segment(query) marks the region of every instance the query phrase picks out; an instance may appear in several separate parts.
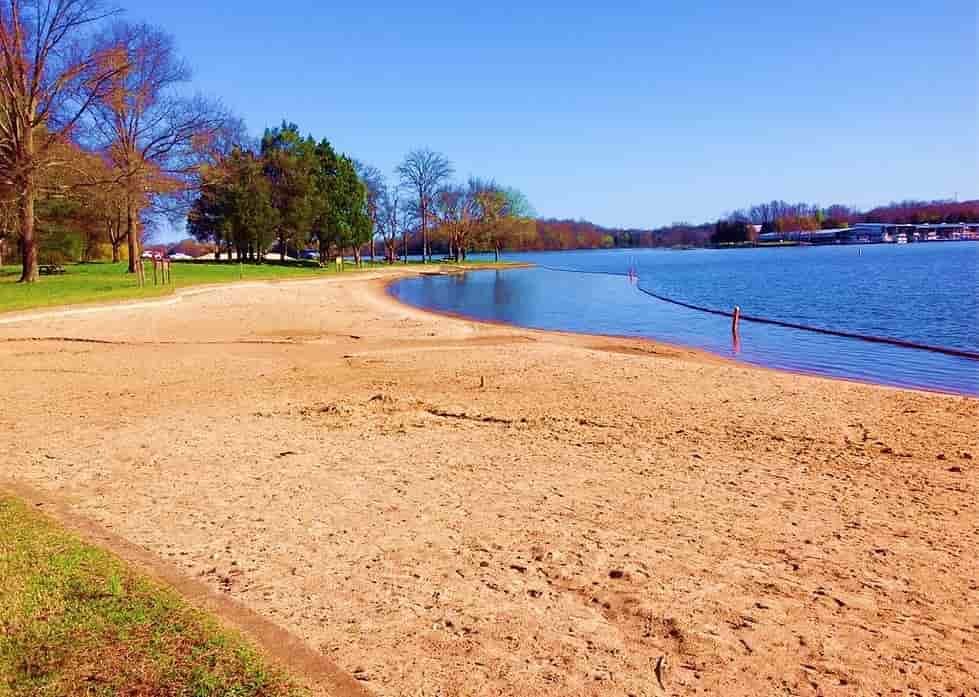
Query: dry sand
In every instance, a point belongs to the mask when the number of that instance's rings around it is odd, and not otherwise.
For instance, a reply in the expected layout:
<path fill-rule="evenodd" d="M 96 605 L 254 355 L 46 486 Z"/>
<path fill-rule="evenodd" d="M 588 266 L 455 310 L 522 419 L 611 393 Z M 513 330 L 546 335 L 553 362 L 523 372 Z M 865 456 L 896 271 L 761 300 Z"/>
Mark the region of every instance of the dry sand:
<path fill-rule="evenodd" d="M 0 324 L 0 478 L 35 487 L 213 589 L 236 599 L 327 655 L 376 695 L 536 695 L 979 694 L 979 515 L 976 510 L 979 400 L 856 384 L 758 369 L 646 342 L 535 332 L 431 315 L 399 305 L 383 293 L 383 273 L 318 281 L 217 289 L 170 303 Z"/>

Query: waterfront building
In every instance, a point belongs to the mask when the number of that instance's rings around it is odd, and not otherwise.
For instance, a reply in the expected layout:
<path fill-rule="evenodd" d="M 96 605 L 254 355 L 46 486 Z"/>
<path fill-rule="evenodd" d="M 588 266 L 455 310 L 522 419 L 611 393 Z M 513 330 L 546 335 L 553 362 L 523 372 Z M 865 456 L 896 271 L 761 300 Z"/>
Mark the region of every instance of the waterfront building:
<path fill-rule="evenodd" d="M 792 243 L 805 245 L 898 243 L 979 240 L 979 223 L 892 224 L 888 223 L 856 223 L 847 228 L 808 231 L 804 230 L 762 233 L 758 237 L 758 244 L 769 244 Z"/>

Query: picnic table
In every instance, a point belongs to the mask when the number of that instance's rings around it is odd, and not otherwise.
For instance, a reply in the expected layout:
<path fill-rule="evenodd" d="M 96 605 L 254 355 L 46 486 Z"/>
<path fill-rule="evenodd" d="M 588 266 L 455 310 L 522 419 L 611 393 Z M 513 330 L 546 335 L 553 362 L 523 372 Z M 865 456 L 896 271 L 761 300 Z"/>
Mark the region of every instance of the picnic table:
<path fill-rule="evenodd" d="M 66 269 L 62 265 L 58 264 L 45 264 L 39 266 L 39 273 L 42 275 L 49 275 L 62 274 L 66 273 Z"/>

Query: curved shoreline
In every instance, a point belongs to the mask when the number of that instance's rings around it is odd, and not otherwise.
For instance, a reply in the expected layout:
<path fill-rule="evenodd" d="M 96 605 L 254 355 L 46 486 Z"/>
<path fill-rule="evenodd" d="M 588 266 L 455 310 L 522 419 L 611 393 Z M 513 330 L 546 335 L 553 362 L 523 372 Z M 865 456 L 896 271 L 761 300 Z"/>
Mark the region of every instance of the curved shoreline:
<path fill-rule="evenodd" d="M 408 267 L 397 265 L 366 270 L 355 274 L 330 275 L 318 278 L 293 278 L 201 284 L 177 289 L 168 295 L 146 300 L 110 300 L 102 302 L 42 308 L 0 314 L 0 326 L 41 320 L 73 317 L 111 311 L 166 307 L 181 303 L 185 298 L 232 289 L 240 289 L 298 285 L 328 284 L 349 280 L 362 280 L 370 284 L 380 282 L 384 297 L 401 307 L 436 316 L 530 332 L 571 339 L 617 342 L 619 350 L 644 352 L 635 345 L 670 351 L 696 361 L 719 362 L 777 373 L 796 375 L 880 388 L 975 399 L 979 399 L 979 394 L 919 386 L 894 385 L 871 380 L 749 362 L 695 346 L 676 343 L 652 337 L 586 332 L 529 327 L 500 320 L 483 318 L 452 311 L 414 305 L 394 295 L 391 290 L 394 285 L 411 277 L 456 275 L 472 272 L 520 270 L 539 267 L 532 263 L 512 263 L 502 267 L 491 263 L 485 265 L 475 264 L 463 266 L 445 263 L 428 266 Z"/>
<path fill-rule="evenodd" d="M 686 352 L 690 358 L 719 362 L 766 371 L 809 377 L 888 389 L 973 399 L 979 399 L 979 393 L 974 393 L 921 386 L 912 386 L 891 384 L 865 379 L 837 375 L 821 372 L 749 362 L 734 357 L 722 355 L 700 347 L 675 343 L 652 337 L 585 332 L 533 327 L 512 323 L 502 320 L 484 318 L 453 311 L 415 305 L 394 295 L 392 291 L 393 286 L 407 279 L 407 275 L 384 280 L 383 287 L 385 296 L 403 307 L 434 315 L 483 324 L 566 337 L 581 337 L 624 342 L 638 342 L 645 345 L 670 349 L 678 353 Z M 671 302 L 648 293 L 655 300 L 662 302 Z"/>
<path fill-rule="evenodd" d="M 741 313 L 737 316 L 743 321 L 780 327 L 819 334 L 905 348 L 920 350 L 979 361 L 979 352 L 967 349 L 922 343 L 894 337 L 873 335 L 831 328 L 805 324 L 774 318 Z M 659 293 L 641 286 L 636 278 L 636 290 L 656 300 L 698 312 L 732 319 L 736 316 L 733 312 L 696 304 Z M 563 273 L 609 276 L 623 278 L 631 278 L 627 273 L 573 269 L 539 265 L 538 268 Z"/>
<path fill-rule="evenodd" d="M 185 297 L 234 287 L 239 288 L 259 287 L 282 284 L 299 284 L 323 282 L 350 277 L 342 272 L 339 276 L 333 273 L 316 278 L 290 277 L 251 280 L 207 281 L 177 288 L 151 298 L 118 298 L 86 301 L 76 303 L 47 305 L 18 310 L 0 311 L 0 325 L 11 324 L 32 320 L 88 314 L 101 311 L 122 308 L 138 309 L 144 307 L 164 306 L 178 303 Z M 447 275 L 443 269 L 448 268 L 451 273 L 464 273 L 471 271 L 533 268 L 535 264 L 519 262 L 455 264 L 446 262 L 430 265 L 406 267 L 399 264 L 361 269 L 354 268 L 350 273 L 365 274 L 397 274 L 402 277 L 406 275 Z"/>

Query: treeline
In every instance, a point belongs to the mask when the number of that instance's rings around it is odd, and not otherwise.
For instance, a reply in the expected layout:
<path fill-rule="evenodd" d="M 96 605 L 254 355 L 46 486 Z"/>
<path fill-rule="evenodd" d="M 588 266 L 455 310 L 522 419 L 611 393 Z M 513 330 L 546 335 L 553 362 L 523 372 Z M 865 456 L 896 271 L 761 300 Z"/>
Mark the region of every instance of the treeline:
<path fill-rule="evenodd" d="M 637 229 L 607 228 L 585 221 L 538 219 L 536 223 L 536 230 L 533 238 L 525 242 L 521 249 L 547 251 L 578 249 L 697 246 L 704 245 L 710 236 L 712 229 L 710 224 L 696 225 L 682 222 L 652 229 Z"/>
<path fill-rule="evenodd" d="M 736 211 L 728 217 L 728 221 L 741 221 L 760 226 L 761 232 L 782 232 L 845 228 L 856 223 L 870 223 L 911 224 L 979 222 L 979 200 L 961 202 L 939 200 L 935 201 L 908 201 L 893 203 L 864 212 L 839 204 L 826 207 L 806 203 L 789 204 L 783 201 L 758 204 L 747 209 Z"/>
<path fill-rule="evenodd" d="M 430 261 L 437 252 L 461 259 L 474 249 L 500 251 L 532 229 L 529 204 L 520 192 L 474 176 L 463 183 L 454 183 L 452 163 L 442 154 L 428 149 L 411 150 L 397 167 L 390 182 L 378 169 L 335 152 L 327 140 L 317 142 L 310 136 L 303 138 L 294 123 L 266 132 L 257 150 L 237 145 L 226 158 L 203 168 L 201 191 L 188 216 L 188 229 L 197 241 L 209 243 L 237 259 L 261 262 L 272 247 L 281 256 L 308 256 L 313 248 L 321 264 L 334 255 L 352 254 L 358 266 L 365 251 L 374 261 L 378 245 L 385 261 L 392 263 L 418 253 Z"/>
<path fill-rule="evenodd" d="M 759 204 L 734 212 L 714 225 L 710 240 L 710 244 L 733 244 L 757 241 L 758 235 L 773 232 L 787 232 L 841 229 L 860 223 L 915 224 L 959 223 L 979 223 L 979 200 L 959 201 L 937 200 L 933 201 L 905 201 L 886 205 L 864 212 L 842 205 L 834 205 L 827 207 L 803 203 L 789 204 L 783 201 L 775 201 Z"/>
<path fill-rule="evenodd" d="M 214 244 L 219 260 L 223 249 L 229 259 L 261 262 L 274 242 L 281 257 L 297 256 L 312 242 L 318 247 L 321 261 L 325 261 L 330 249 L 352 248 L 356 255 L 372 234 L 372 223 L 368 213 L 368 194 L 351 158 L 337 152 L 325 138 L 317 142 L 312 136 L 303 137 L 295 124 L 283 123 L 280 128 L 267 129 L 257 149 L 237 143 L 226 156 L 201 168 L 201 185 L 187 218 L 188 230 L 197 241 Z"/>
<path fill-rule="evenodd" d="M 906 201 L 876 208 L 864 214 L 858 222 L 876 222 L 892 224 L 926 224 L 949 223 L 979 223 L 979 200 L 959 201 L 939 201 Z"/>
<path fill-rule="evenodd" d="M 129 271 L 134 272 L 148 232 L 158 223 L 185 224 L 196 240 L 222 257 L 261 262 L 272 249 L 283 256 L 310 255 L 312 246 L 321 262 L 333 253 L 372 254 L 379 242 L 389 262 L 418 250 L 427 260 L 443 249 L 458 259 L 474 248 L 500 251 L 512 241 L 531 237 L 531 208 L 521 193 L 475 177 L 458 184 L 449 159 L 428 149 L 415 149 L 404 158 L 389 183 L 379 171 L 335 150 L 328 140 L 303 136 L 295 124 L 285 123 L 252 143 L 240 121 L 225 111 L 216 100 L 185 94 L 191 71 L 176 53 L 171 35 L 147 24 L 127 22 L 100 0 L 0 0 L 0 264 L 18 259 L 24 283 L 38 280 L 39 262 L 127 258 Z"/>
<path fill-rule="evenodd" d="M 736 211 L 714 223 L 692 224 L 683 222 L 652 229 L 637 229 L 611 228 L 580 220 L 537 219 L 532 227 L 508 240 L 505 248 L 517 251 L 551 251 L 577 249 L 660 247 L 693 247 L 754 241 L 760 233 L 844 228 L 860 222 L 905 223 L 915 224 L 979 222 L 979 201 L 906 201 L 878 207 L 866 212 L 844 205 L 823 206 L 774 200 Z"/>
<path fill-rule="evenodd" d="M 185 93 L 191 71 L 176 53 L 173 40 L 166 32 L 150 25 L 125 21 L 101 0 L 0 0 L 0 240 L 0 254 L 9 244 L 22 265 L 21 280 L 28 283 L 38 279 L 40 250 L 50 257 L 91 258 L 102 254 L 106 245 L 117 260 L 124 245 L 132 272 L 139 253 L 141 233 L 155 216 L 177 216 L 197 188 L 201 166 L 223 156 L 240 131 L 240 125 L 214 100 Z"/>

